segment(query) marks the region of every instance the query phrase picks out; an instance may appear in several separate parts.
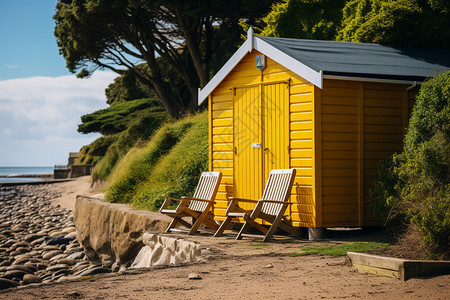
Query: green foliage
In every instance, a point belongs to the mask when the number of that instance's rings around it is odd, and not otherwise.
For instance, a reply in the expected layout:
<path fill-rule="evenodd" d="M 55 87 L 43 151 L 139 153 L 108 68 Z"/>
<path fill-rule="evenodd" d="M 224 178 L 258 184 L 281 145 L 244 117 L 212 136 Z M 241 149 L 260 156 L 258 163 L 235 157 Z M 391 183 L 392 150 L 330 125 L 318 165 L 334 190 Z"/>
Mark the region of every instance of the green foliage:
<path fill-rule="evenodd" d="M 94 132 L 98 132 L 104 135 L 109 135 L 121 132 L 127 129 L 132 123 L 145 117 L 149 129 L 153 131 L 154 127 L 168 119 L 168 115 L 159 103 L 159 101 L 153 98 L 148 98 L 122 102 L 117 102 L 107 108 L 85 115 L 81 117 L 82 124 L 78 125 L 78 131 L 85 134 Z M 143 134 L 143 136 L 148 136 L 148 134 Z"/>
<path fill-rule="evenodd" d="M 299 256 L 313 255 L 336 256 L 343 256 L 347 255 L 347 252 L 367 252 L 371 253 L 374 250 L 380 250 L 380 248 L 386 248 L 390 245 L 388 243 L 374 242 L 353 242 L 355 243 L 327 246 L 315 246 L 303 247 L 299 249 L 303 252 L 290 254 L 294 257 Z"/>
<path fill-rule="evenodd" d="M 450 47 L 450 14 L 448 9 L 438 3 L 440 1 L 429 1 L 434 3 L 432 8 L 429 2 L 417 0 L 352 0 L 347 2 L 343 10 L 342 28 L 335 39 L 342 41 L 376 43 L 392 46 L 411 47 Z"/>
<path fill-rule="evenodd" d="M 239 34 L 236 21 L 240 18 L 255 18 L 265 13 L 271 2 L 267 0 L 250 0 L 244 1 L 208 0 L 160 1 L 139 0 L 133 1 L 111 0 L 107 1 L 89 0 L 58 0 L 54 19 L 56 24 L 54 32 L 60 52 L 65 59 L 67 68 L 72 72 L 79 72 L 80 77 L 90 76 L 96 69 L 107 68 L 119 74 L 132 71 L 139 83 L 158 97 L 167 111 L 174 117 L 180 117 L 184 112 L 197 109 L 197 99 L 198 87 L 206 85 L 211 71 L 211 65 L 216 55 L 220 55 L 223 48 L 232 47 L 236 49 L 239 42 Z M 138 67 L 143 61 L 148 66 L 147 70 Z"/>
<path fill-rule="evenodd" d="M 123 202 L 130 203 L 138 207 L 155 210 L 161 205 L 165 195 L 178 197 L 186 195 L 192 195 L 202 171 L 207 170 L 208 154 L 208 123 L 207 112 L 198 115 L 185 118 L 171 124 L 167 124 L 158 130 L 149 142 L 144 145 L 133 148 L 118 164 L 110 178 L 111 184 L 106 193 L 106 199 L 111 202 Z"/>
<path fill-rule="evenodd" d="M 342 9 L 346 1 L 342 0 L 285 0 L 281 2 L 274 4 L 271 11 L 263 20 L 266 25 L 261 32 L 263 36 L 286 37 L 308 39 L 333 40 L 335 36 L 342 17 Z"/>
<path fill-rule="evenodd" d="M 376 200 L 373 206 L 375 211 L 378 215 L 397 227 L 411 224 L 420 232 L 424 244 L 435 254 L 449 257 L 450 241 L 450 103 L 450 71 L 443 75 L 437 76 L 425 82 L 422 86 L 412 113 L 405 140 L 403 152 L 394 156 L 391 162 L 386 162 L 381 166 L 374 189 Z"/>
<path fill-rule="evenodd" d="M 114 103 L 132 100 L 146 98 L 150 98 L 150 93 L 141 86 L 137 81 L 135 73 L 131 71 L 127 71 L 124 75 L 116 77 L 113 83 L 109 84 L 105 91 L 107 99 L 107 103 L 111 105 Z"/>

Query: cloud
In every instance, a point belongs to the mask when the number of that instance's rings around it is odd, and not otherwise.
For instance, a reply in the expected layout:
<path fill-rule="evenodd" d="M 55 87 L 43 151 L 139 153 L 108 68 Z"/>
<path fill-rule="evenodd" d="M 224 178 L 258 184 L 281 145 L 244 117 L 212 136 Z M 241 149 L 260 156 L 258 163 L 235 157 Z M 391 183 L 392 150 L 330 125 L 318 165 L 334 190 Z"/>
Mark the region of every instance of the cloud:
<path fill-rule="evenodd" d="M 74 76 L 46 77 L 34 77 L 18 79 L 13 79 L 0 81 L 0 139 L 2 143 L 0 150 L 0 166 L 27 165 L 22 163 L 27 154 L 37 160 L 41 157 L 41 161 L 35 161 L 32 165 L 51 165 L 57 163 L 65 163 L 69 151 L 77 151 L 83 145 L 87 144 L 98 135 L 80 135 L 76 130 L 80 120 L 80 116 L 102 108 L 107 107 L 104 90 L 113 80 L 117 75 L 113 73 L 98 71 L 90 79 L 78 79 Z M 64 157 L 64 161 L 60 162 L 60 157 Z M 52 143 L 51 149 L 46 147 Z M 53 154 L 48 156 L 48 152 Z M 55 161 L 50 161 L 53 157 Z"/>
<path fill-rule="evenodd" d="M 16 69 L 21 67 L 19 65 L 5 64 L 5 67 L 11 69 Z"/>

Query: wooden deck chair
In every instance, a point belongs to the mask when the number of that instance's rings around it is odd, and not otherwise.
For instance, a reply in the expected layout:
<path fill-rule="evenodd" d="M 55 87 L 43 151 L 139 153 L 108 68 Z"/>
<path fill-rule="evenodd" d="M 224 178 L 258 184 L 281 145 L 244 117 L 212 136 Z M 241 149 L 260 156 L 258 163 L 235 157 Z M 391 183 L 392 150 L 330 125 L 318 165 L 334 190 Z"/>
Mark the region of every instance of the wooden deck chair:
<path fill-rule="evenodd" d="M 216 237 L 221 236 L 233 218 L 240 218 L 244 219 L 245 223 L 235 239 L 241 239 L 243 233 L 247 231 L 252 226 L 256 228 L 265 234 L 263 242 L 269 241 L 277 228 L 279 227 L 298 238 L 300 234 L 290 223 L 285 217 L 286 208 L 293 202 L 288 202 L 296 172 L 296 169 L 278 169 L 270 172 L 262 198 L 258 201 L 233 197 L 229 197 L 230 202 L 226 212 L 226 218 L 214 235 Z M 246 210 L 238 206 L 240 202 L 256 203 L 254 210 Z M 254 221 L 259 218 L 272 224 L 269 229 Z"/>
<path fill-rule="evenodd" d="M 215 198 L 222 176 L 222 172 L 202 172 L 199 182 L 194 193 L 193 197 L 183 197 L 180 199 L 170 197 L 166 197 L 164 202 L 159 211 L 162 213 L 174 218 L 165 231 L 170 233 L 170 230 L 180 223 L 190 229 L 189 234 L 191 235 L 195 233 L 201 224 L 203 224 L 215 230 L 217 230 L 219 226 L 214 222 L 212 210 Z M 179 201 L 180 202 L 177 207 L 173 210 L 168 209 L 171 200 Z M 192 224 L 182 219 L 184 217 L 193 217 Z"/>

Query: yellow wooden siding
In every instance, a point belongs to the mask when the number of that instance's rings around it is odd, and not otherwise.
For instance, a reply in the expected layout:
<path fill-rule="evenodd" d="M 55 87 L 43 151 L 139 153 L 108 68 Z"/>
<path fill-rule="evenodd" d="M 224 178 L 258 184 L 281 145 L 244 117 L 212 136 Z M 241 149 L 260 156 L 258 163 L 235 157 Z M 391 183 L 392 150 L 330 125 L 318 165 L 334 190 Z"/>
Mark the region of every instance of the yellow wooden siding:
<path fill-rule="evenodd" d="M 377 170 L 380 160 L 388 159 L 394 152 L 398 152 L 402 150 L 403 140 L 403 130 L 405 125 L 404 114 L 404 105 L 408 105 L 404 102 L 405 85 L 372 83 L 364 83 L 364 125 L 363 129 L 364 133 L 363 142 L 364 160 L 363 164 L 364 168 L 364 219 L 364 225 L 370 225 L 378 223 L 375 217 L 371 212 L 370 207 L 372 200 L 369 193 L 374 181 L 374 176 Z"/>
<path fill-rule="evenodd" d="M 358 141 L 359 137 L 358 132 L 359 125 L 358 112 L 359 108 L 358 104 L 359 98 L 357 82 L 330 80 L 324 80 L 324 85 L 321 98 L 322 102 L 321 122 L 322 128 L 321 152 L 322 156 L 322 226 L 326 227 L 338 225 L 341 226 L 358 226 Z"/>

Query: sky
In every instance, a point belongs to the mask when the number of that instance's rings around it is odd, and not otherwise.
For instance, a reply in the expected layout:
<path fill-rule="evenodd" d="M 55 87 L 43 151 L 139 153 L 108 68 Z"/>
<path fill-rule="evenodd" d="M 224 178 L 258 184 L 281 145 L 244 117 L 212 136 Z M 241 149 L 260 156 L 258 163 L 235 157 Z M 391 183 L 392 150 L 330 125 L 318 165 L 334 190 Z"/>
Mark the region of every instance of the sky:
<path fill-rule="evenodd" d="M 67 164 L 68 153 L 77 151 L 100 136 L 99 134 L 90 134 L 86 135 L 76 132 L 81 116 L 107 107 L 104 89 L 118 76 L 114 72 L 98 71 L 88 79 L 78 79 L 65 68 L 65 60 L 60 54 L 53 33 L 55 24 L 53 18 L 57 0 L 0 0 L 0 166 L 52 166 L 56 164 Z"/>

